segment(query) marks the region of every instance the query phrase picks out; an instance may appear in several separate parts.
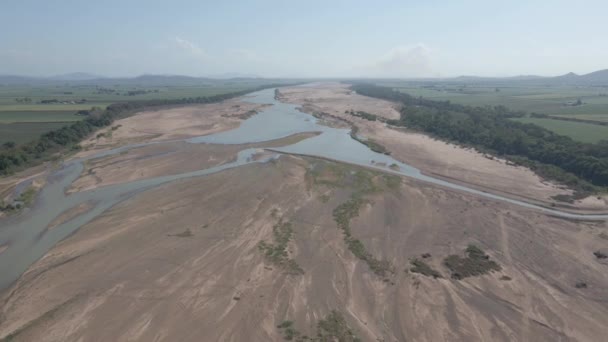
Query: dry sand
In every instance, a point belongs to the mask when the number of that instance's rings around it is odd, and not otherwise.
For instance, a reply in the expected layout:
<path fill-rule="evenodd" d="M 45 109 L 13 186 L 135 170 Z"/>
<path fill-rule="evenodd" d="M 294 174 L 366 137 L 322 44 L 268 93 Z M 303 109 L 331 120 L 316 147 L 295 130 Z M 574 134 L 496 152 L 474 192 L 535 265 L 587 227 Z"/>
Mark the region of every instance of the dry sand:
<path fill-rule="evenodd" d="M 375 257 L 389 260 L 397 270 L 388 282 L 372 273 L 368 266 L 350 253 L 332 217 L 332 210 L 346 199 L 348 189 L 308 186 L 305 174 L 317 160 L 283 156 L 277 162 L 228 170 L 218 174 L 174 182 L 142 194 L 116 206 L 55 247 L 37 263 L 4 295 L 0 321 L 0 337 L 16 331 L 13 341 L 282 341 L 277 324 L 290 319 L 301 333 L 314 336 L 316 322 L 331 310 L 339 310 L 362 341 L 479 341 L 553 341 L 562 340 L 601 341 L 608 332 L 608 277 L 605 266 L 591 252 L 608 246 L 608 241 L 597 236 L 608 229 L 606 223 L 575 223 L 404 178 L 399 188 L 374 195 L 352 223 L 353 235 L 360 239 Z M 447 277 L 448 273 L 440 261 L 449 254 L 461 252 L 470 242 L 479 245 L 504 267 L 502 271 L 465 280 L 435 279 L 405 271 L 411 258 L 430 253 L 429 263 Z M 272 241 L 272 228 L 280 218 L 293 223 L 294 235 L 288 246 L 288 254 L 304 269 L 304 275 L 290 276 L 264 258 L 257 245 L 261 241 Z M 579 290 L 573 285 L 584 280 L 589 286 Z"/>

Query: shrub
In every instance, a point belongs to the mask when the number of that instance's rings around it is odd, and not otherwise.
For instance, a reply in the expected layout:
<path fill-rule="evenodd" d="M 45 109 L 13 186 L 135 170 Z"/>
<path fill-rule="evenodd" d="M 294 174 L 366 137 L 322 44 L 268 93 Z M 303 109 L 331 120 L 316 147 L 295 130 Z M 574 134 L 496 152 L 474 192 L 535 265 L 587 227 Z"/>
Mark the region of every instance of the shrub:
<path fill-rule="evenodd" d="M 499 271 L 502 269 L 500 265 L 493 261 L 478 247 L 474 245 L 469 245 L 466 250 L 467 257 L 463 257 L 456 255 L 450 255 L 444 259 L 444 264 L 451 272 L 451 278 L 459 280 L 473 276 L 479 276 L 494 271 Z"/>
<path fill-rule="evenodd" d="M 595 255 L 597 259 L 604 259 L 608 258 L 608 255 L 600 251 L 595 251 L 593 254 Z"/>
<path fill-rule="evenodd" d="M 438 278 L 442 278 L 441 274 L 437 271 L 433 269 L 427 264 L 423 261 L 417 258 L 410 261 L 410 262 L 413 267 L 410 268 L 410 271 L 414 273 L 418 273 L 427 276 L 432 277 L 436 279 Z"/>

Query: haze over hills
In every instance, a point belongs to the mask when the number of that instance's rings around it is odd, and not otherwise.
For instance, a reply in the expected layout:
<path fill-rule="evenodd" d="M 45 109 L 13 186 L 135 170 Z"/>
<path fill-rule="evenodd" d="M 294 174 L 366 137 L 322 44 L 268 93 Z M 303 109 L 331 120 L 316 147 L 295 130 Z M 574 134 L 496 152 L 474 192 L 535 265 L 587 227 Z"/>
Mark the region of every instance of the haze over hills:
<path fill-rule="evenodd" d="M 112 84 L 116 83 L 129 84 L 138 84 L 151 86 L 176 85 L 202 85 L 220 79 L 265 79 L 263 76 L 245 73 L 228 73 L 216 74 L 204 77 L 200 77 L 181 75 L 144 74 L 136 77 L 108 77 L 82 72 L 76 72 L 47 77 L 39 77 L 15 75 L 0 75 L 0 84 L 5 85 L 34 84 L 50 84 L 59 82 L 82 83 Z M 468 83 L 481 83 L 496 82 L 500 83 L 521 82 L 532 84 L 553 85 L 596 86 L 608 85 L 608 69 L 604 69 L 581 75 L 571 72 L 561 75 L 552 77 L 533 75 L 520 75 L 505 77 L 486 77 L 471 75 L 443 78 L 402 78 L 400 79 L 425 82 Z"/>

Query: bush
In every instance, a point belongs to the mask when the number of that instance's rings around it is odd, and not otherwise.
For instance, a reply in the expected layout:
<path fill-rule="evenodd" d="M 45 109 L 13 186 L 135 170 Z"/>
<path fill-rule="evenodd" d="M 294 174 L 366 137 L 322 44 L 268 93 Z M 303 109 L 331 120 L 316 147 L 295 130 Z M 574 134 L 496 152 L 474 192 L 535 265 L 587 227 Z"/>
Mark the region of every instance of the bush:
<path fill-rule="evenodd" d="M 608 258 L 608 255 L 600 251 L 595 251 L 593 254 L 595 255 L 597 259 L 604 259 Z"/>
<path fill-rule="evenodd" d="M 410 271 L 414 273 L 418 273 L 427 276 L 432 277 L 436 279 L 439 278 L 443 278 L 441 274 L 437 271 L 433 269 L 427 264 L 423 261 L 417 258 L 410 261 L 410 262 L 413 267 L 410 268 Z"/>
<path fill-rule="evenodd" d="M 499 271 L 502 269 L 500 265 L 493 261 L 478 247 L 474 245 L 469 245 L 466 250 L 467 257 L 463 257 L 456 255 L 450 255 L 444 259 L 444 264 L 451 272 L 451 278 L 459 280 L 473 276 L 479 276 L 494 271 Z"/>

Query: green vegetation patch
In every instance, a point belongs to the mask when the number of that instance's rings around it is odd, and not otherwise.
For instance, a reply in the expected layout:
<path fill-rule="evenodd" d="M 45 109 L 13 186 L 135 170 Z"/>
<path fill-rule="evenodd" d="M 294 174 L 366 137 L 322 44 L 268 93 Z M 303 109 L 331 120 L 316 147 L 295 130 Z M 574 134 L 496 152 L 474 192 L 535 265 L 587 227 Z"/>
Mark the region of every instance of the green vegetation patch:
<path fill-rule="evenodd" d="M 389 151 L 382 145 L 371 139 L 363 139 L 359 137 L 358 138 L 357 132 L 358 134 L 358 127 L 353 125 L 353 126 L 350 133 L 351 138 L 363 144 L 369 148 L 371 150 L 377 153 L 385 154 L 386 155 L 390 155 L 390 151 Z"/>
<path fill-rule="evenodd" d="M 358 258 L 366 262 L 372 271 L 379 276 L 384 277 L 394 273 L 394 268 L 388 261 L 375 258 L 365 247 L 362 241 L 353 236 L 350 227 L 351 220 L 359 215 L 359 211 L 364 204 L 371 203 L 365 196 L 382 191 L 398 189 L 401 182 L 400 177 L 360 168 L 355 168 L 346 164 L 315 160 L 307 171 L 306 176 L 309 184 L 313 186 L 321 186 L 335 188 L 352 189 L 352 193 L 347 201 L 340 204 L 333 211 L 333 217 L 338 227 L 343 233 L 344 241 L 351 252 Z"/>
<path fill-rule="evenodd" d="M 259 250 L 262 252 L 267 260 L 281 268 L 289 275 L 299 275 L 304 274 L 304 270 L 297 264 L 295 260 L 291 259 L 287 251 L 287 246 L 293 235 L 293 230 L 291 222 L 283 222 L 280 220 L 277 224 L 273 226 L 273 231 L 274 243 L 269 243 L 265 241 L 261 241 L 258 245 Z"/>
<path fill-rule="evenodd" d="M 469 277 L 483 275 L 494 271 L 499 271 L 502 269 L 500 265 L 493 261 L 478 247 L 474 245 L 469 245 L 466 250 L 467 256 L 464 258 L 458 255 L 450 255 L 444 259 L 444 264 L 451 272 L 451 278 L 459 280 Z"/>
<path fill-rule="evenodd" d="M 423 261 L 417 258 L 414 259 L 410 261 L 410 262 L 412 266 L 409 270 L 414 273 L 418 273 L 426 276 L 435 278 L 435 279 L 439 278 L 443 278 L 441 274 L 437 271 L 435 270 L 426 263 Z"/>
<path fill-rule="evenodd" d="M 343 232 L 344 240 L 349 250 L 358 258 L 366 262 L 372 271 L 379 276 L 386 277 L 389 273 L 393 273 L 393 268 L 389 261 L 375 258 L 365 247 L 362 241 L 352 236 L 350 225 L 350 220 L 358 216 L 361 206 L 368 201 L 359 196 L 355 195 L 334 209 L 333 215 L 338 227 Z"/>
<path fill-rule="evenodd" d="M 37 193 L 36 188 L 30 186 L 24 191 L 16 198 L 10 203 L 6 203 L 2 200 L 0 200 L 0 212 L 4 212 L 8 214 L 14 214 L 20 212 L 24 208 L 30 206 L 33 202 Z"/>
<path fill-rule="evenodd" d="M 37 192 L 37 190 L 33 187 L 28 187 L 25 191 L 21 193 L 19 197 L 18 196 L 17 201 L 22 201 L 25 206 L 29 206 L 33 201 Z"/>
<path fill-rule="evenodd" d="M 184 231 L 176 234 L 169 234 L 169 236 L 176 237 L 186 238 L 189 237 L 193 237 L 194 235 L 190 229 L 189 228 Z"/>
<path fill-rule="evenodd" d="M 316 329 L 317 327 L 316 336 L 310 336 L 304 335 L 294 327 L 294 322 L 287 320 L 280 323 L 277 327 L 283 336 L 284 340 L 290 341 L 301 342 L 309 341 L 314 342 L 359 342 L 361 341 L 350 327 L 341 313 L 333 309 L 325 318 L 317 322 Z"/>
<path fill-rule="evenodd" d="M 343 342 L 358 342 L 362 340 L 355 335 L 355 334 L 349 326 L 341 313 L 335 310 L 333 310 L 322 320 L 317 323 L 317 341 L 324 342 L 338 341 Z"/>
<path fill-rule="evenodd" d="M 352 110 L 348 111 L 348 110 L 344 112 L 347 113 L 353 116 L 358 117 L 365 119 L 369 121 L 382 121 L 383 118 L 373 114 L 362 111 L 356 111 Z"/>

